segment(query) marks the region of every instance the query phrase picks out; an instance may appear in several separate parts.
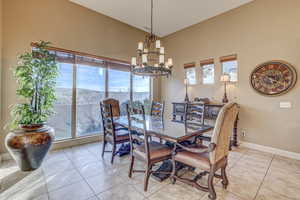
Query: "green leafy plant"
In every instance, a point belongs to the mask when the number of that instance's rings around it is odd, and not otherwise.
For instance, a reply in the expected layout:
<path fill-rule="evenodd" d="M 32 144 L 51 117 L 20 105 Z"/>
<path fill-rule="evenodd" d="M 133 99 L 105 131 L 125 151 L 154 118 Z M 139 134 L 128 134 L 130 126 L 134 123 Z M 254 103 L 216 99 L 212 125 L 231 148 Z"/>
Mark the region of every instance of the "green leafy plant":
<path fill-rule="evenodd" d="M 40 124 L 45 123 L 51 114 L 53 114 L 53 104 L 56 99 L 55 95 L 55 91 L 56 79 L 58 75 L 58 67 L 55 59 L 55 55 L 50 53 L 46 48 L 50 43 L 42 41 L 36 44 L 36 48 L 34 48 L 32 52 L 27 52 L 19 56 L 19 63 L 14 69 L 14 77 L 16 78 L 18 86 L 16 93 L 23 103 L 15 104 L 12 109 L 11 113 L 12 119 L 9 125 L 10 128 L 13 129 L 18 127 L 18 125 L 29 125 Z"/>

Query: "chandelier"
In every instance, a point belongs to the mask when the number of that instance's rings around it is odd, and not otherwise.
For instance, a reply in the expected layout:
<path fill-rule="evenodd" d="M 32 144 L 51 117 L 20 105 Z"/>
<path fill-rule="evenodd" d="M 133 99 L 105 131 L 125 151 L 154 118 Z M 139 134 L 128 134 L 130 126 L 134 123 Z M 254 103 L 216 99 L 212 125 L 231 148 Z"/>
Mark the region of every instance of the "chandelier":
<path fill-rule="evenodd" d="M 161 46 L 161 43 L 157 36 L 153 34 L 153 0 L 151 0 L 151 31 L 146 37 L 144 42 L 139 42 L 138 45 L 137 51 L 137 55 L 136 57 L 132 57 L 131 62 L 131 70 L 133 74 L 143 76 L 154 76 L 152 77 L 161 76 L 167 76 L 171 75 L 171 70 L 173 66 L 173 62 L 172 58 L 168 58 L 166 62 L 165 61 L 165 48 Z"/>

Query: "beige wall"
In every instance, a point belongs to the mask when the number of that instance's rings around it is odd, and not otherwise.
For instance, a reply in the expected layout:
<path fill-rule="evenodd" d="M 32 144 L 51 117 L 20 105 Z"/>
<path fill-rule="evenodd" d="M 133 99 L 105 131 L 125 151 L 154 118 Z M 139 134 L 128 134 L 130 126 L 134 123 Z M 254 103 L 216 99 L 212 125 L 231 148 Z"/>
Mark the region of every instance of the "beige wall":
<path fill-rule="evenodd" d="M 300 153 L 300 111 L 300 102 L 299 81 L 294 89 L 287 94 L 279 97 L 265 97 L 258 94 L 249 86 L 249 76 L 252 70 L 260 63 L 274 59 L 278 59 L 287 61 L 294 65 L 300 75 L 300 28 L 299 24 L 300 14 L 299 10 L 300 6 L 300 0 L 257 0 L 251 3 L 168 36 L 163 41 L 167 51 L 174 59 L 175 67 L 174 65 L 173 76 L 169 79 L 163 79 L 161 85 L 162 97 L 167 103 L 167 112 L 171 113 L 171 101 L 182 101 L 184 97 L 184 87 L 183 82 L 184 76 L 183 63 L 196 61 L 198 66 L 201 59 L 214 58 L 216 62 L 215 68 L 216 72 L 215 76 L 216 84 L 211 86 L 198 84 L 189 88 L 190 96 L 212 97 L 221 101 L 222 89 L 219 79 L 221 72 L 221 66 L 217 59 L 221 56 L 237 53 L 238 57 L 239 70 L 238 75 L 239 81 L 237 85 L 231 86 L 229 95 L 231 100 L 237 101 L 241 106 L 239 128 L 239 132 L 244 129 L 246 133 L 245 141 Z M 279 109 L 279 101 L 288 101 L 292 102 L 293 109 Z"/>
<path fill-rule="evenodd" d="M 129 61 L 131 56 L 135 54 L 135 46 L 137 42 L 144 39 L 145 32 L 129 26 L 125 24 L 72 3 L 67 0 L 4 0 L 3 5 L 4 10 L 3 17 L 3 23 L 4 27 L 3 36 L 3 48 L 4 46 L 3 57 L 4 61 L 2 77 L 3 86 L 2 94 L 3 122 L 7 122 L 9 115 L 8 106 L 16 102 L 15 90 L 16 86 L 15 81 L 9 68 L 16 64 L 16 58 L 18 54 L 30 49 L 30 42 L 40 40 L 51 41 L 54 46 L 93 54 L 121 59 Z M 3 142 L 5 134 L 1 127 L 0 152 L 4 151 Z M 157 92 L 158 85 L 155 83 L 154 94 L 154 98 L 159 98 Z"/>

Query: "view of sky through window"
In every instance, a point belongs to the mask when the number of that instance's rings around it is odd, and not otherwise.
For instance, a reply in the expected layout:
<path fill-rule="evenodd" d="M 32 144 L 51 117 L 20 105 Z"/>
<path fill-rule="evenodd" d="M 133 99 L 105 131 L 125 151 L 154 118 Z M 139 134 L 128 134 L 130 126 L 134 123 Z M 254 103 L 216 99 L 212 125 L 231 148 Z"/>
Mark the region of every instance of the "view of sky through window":
<path fill-rule="evenodd" d="M 56 95 L 57 99 L 53 109 L 58 113 L 63 113 L 65 114 L 55 115 L 50 118 L 49 124 L 56 128 L 56 140 L 71 138 L 72 124 L 72 114 L 74 114 L 72 105 L 73 86 L 73 70 L 76 70 L 76 131 L 75 136 L 84 136 L 96 134 L 100 134 L 102 131 L 101 118 L 99 106 L 99 102 L 105 98 L 105 86 L 106 68 L 77 64 L 75 69 L 73 64 L 59 63 L 59 77 L 57 78 Z M 120 101 L 121 114 L 126 114 L 126 105 L 130 100 L 130 94 L 132 91 L 132 101 L 144 104 L 147 109 L 149 108 L 151 103 L 150 98 L 150 84 L 151 82 L 149 77 L 136 76 L 132 75 L 132 88 L 130 88 L 130 72 L 126 71 L 121 71 L 113 69 L 108 69 L 108 93 L 109 97 L 117 99 Z"/>

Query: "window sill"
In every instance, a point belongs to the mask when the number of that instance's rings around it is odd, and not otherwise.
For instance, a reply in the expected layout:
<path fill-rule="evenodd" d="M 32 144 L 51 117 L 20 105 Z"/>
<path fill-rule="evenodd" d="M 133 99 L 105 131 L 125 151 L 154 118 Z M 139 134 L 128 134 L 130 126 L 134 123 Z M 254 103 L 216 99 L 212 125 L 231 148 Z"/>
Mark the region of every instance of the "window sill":
<path fill-rule="evenodd" d="M 102 134 L 98 135 L 100 134 L 96 135 L 89 136 L 81 137 L 80 137 L 72 139 L 68 139 L 57 141 L 54 142 L 51 150 L 57 150 L 74 146 L 76 146 L 89 143 L 98 142 L 102 141 L 103 140 L 103 136 Z"/>

